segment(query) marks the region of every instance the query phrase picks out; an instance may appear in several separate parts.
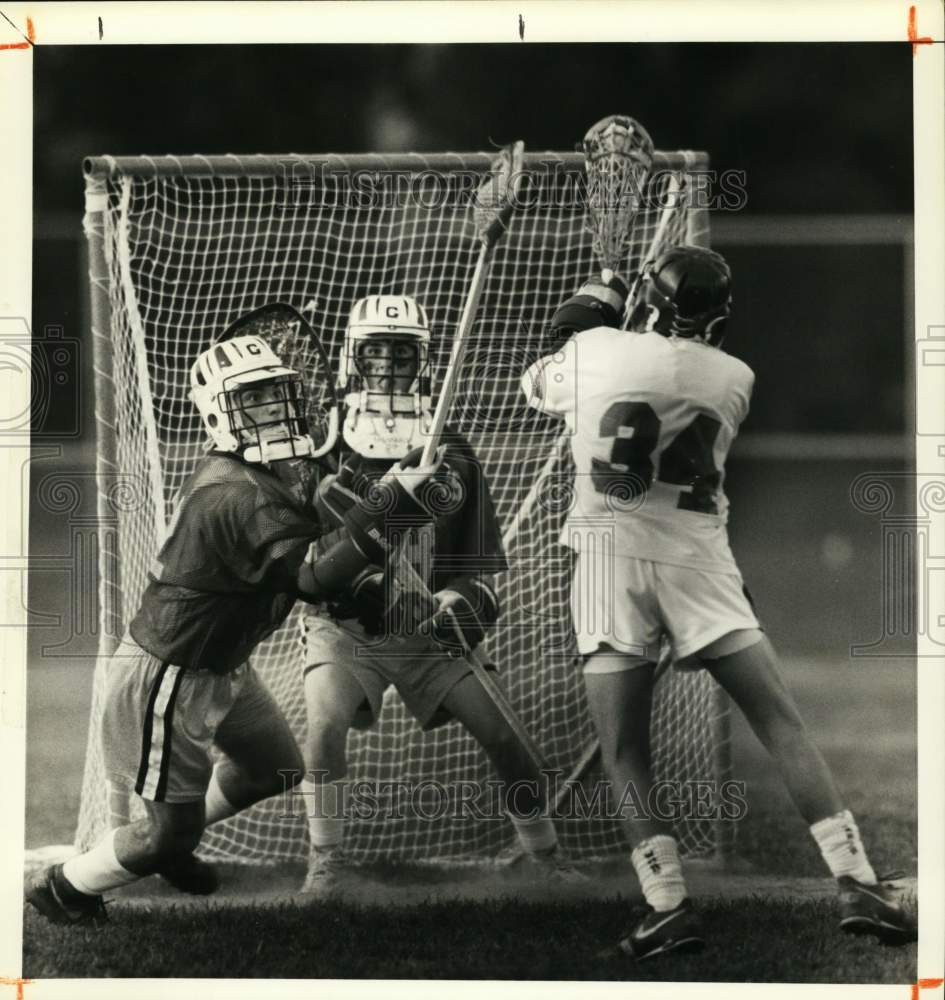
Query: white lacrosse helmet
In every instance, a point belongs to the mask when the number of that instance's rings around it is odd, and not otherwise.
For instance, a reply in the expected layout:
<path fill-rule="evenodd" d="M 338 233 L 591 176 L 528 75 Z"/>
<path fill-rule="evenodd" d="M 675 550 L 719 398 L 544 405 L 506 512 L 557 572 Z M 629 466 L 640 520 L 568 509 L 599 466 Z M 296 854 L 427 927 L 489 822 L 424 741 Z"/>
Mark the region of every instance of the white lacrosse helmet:
<path fill-rule="evenodd" d="M 399 459 L 422 443 L 431 423 L 431 397 L 429 367 L 430 330 L 428 317 L 423 307 L 412 297 L 399 295 L 375 295 L 359 300 L 353 307 L 347 328 L 338 376 L 338 387 L 344 392 L 346 409 L 343 431 L 344 440 L 357 453 L 370 458 Z"/>
<path fill-rule="evenodd" d="M 237 336 L 218 343 L 202 353 L 191 368 L 191 399 L 197 408 L 215 449 L 220 451 L 239 454 L 248 462 L 257 463 L 304 457 L 313 454 L 314 446 L 306 428 L 303 385 L 300 374 L 285 365 L 264 340 L 257 336 Z"/>

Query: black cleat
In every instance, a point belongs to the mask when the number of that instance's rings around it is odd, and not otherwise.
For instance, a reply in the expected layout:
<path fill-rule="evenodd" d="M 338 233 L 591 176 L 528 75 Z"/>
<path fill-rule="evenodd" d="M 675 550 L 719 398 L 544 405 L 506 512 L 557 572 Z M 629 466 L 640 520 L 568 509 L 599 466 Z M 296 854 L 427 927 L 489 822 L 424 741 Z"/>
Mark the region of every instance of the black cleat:
<path fill-rule="evenodd" d="M 838 879 L 841 911 L 840 927 L 845 932 L 858 935 L 872 935 L 882 944 L 890 946 L 900 946 L 917 941 L 917 928 L 915 922 L 894 897 L 889 889 L 882 884 L 868 885 L 846 876 Z"/>
<path fill-rule="evenodd" d="M 78 891 L 63 875 L 63 864 L 56 864 L 35 873 L 28 878 L 25 891 L 25 899 L 52 923 L 67 924 L 100 923 L 108 921 L 103 898 L 100 894 L 91 895 Z"/>
<path fill-rule="evenodd" d="M 192 852 L 173 860 L 158 870 L 157 874 L 166 882 L 179 891 L 196 895 L 208 895 L 216 891 L 220 882 L 218 874 L 214 866 L 197 858 Z"/>
<path fill-rule="evenodd" d="M 670 952 L 694 953 L 702 950 L 705 945 L 701 919 L 688 899 L 684 899 L 677 907 L 669 911 L 650 911 L 617 945 L 621 952 L 639 961 Z"/>

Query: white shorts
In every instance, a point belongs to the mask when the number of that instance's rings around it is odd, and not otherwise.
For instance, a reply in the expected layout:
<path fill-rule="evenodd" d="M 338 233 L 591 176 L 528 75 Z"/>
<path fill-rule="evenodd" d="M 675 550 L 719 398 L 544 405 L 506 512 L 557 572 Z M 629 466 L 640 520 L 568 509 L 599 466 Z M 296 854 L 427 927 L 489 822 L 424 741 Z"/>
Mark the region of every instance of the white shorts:
<path fill-rule="evenodd" d="M 213 768 L 212 748 L 218 734 L 224 731 L 245 732 L 258 729 L 263 740 L 268 721 L 282 716 L 266 686 L 247 662 L 225 676 L 206 671 L 191 671 L 160 661 L 126 638 L 106 664 L 105 702 L 102 723 L 102 744 L 107 778 L 118 787 L 132 787 L 141 798 L 159 802 L 180 803 L 203 800 Z"/>
<path fill-rule="evenodd" d="M 735 631 L 761 628 L 739 574 L 714 573 L 668 564 L 622 557 L 606 558 L 597 553 L 578 554 L 571 596 L 571 606 L 579 653 L 587 655 L 606 645 L 620 652 L 633 654 L 655 663 L 659 658 L 661 639 L 666 635 L 672 644 L 674 659 L 679 660 L 698 652 L 718 639 Z"/>

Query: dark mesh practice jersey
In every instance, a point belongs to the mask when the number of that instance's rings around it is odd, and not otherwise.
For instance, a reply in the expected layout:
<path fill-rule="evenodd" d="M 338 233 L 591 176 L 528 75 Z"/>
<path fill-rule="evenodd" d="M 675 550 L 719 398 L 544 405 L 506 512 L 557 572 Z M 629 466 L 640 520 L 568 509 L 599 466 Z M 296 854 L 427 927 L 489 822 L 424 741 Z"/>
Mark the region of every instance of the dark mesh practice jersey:
<path fill-rule="evenodd" d="M 432 563 L 427 581 L 432 590 L 444 589 L 450 579 L 465 574 L 494 574 L 507 569 L 501 534 L 492 499 L 479 462 L 472 447 L 464 436 L 454 431 L 446 431 L 443 436 L 450 475 L 444 489 L 431 492 L 427 507 L 437 515 L 432 544 Z M 379 479 L 395 463 L 370 459 L 347 451 L 339 454 L 339 462 L 353 473 L 352 479 L 363 487 L 364 479 Z M 322 519 L 337 527 L 338 519 L 322 509 Z M 427 495 L 421 490 L 417 495 L 423 500 Z"/>
<path fill-rule="evenodd" d="M 297 575 L 310 543 L 321 534 L 316 511 L 304 503 L 300 489 L 288 485 L 267 468 L 246 463 L 236 455 L 211 453 L 203 458 L 181 490 L 165 543 L 152 567 L 139 610 L 129 628 L 138 645 L 162 660 L 193 669 L 209 669 L 217 673 L 228 673 L 246 660 L 256 646 L 286 619 L 298 594 Z"/>

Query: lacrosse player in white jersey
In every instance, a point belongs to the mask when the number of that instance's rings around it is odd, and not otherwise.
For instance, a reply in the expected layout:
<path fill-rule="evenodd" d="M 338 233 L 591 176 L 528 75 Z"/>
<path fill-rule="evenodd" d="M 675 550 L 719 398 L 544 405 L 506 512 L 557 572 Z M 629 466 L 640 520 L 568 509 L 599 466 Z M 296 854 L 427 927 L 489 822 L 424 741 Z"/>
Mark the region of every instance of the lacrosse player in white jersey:
<path fill-rule="evenodd" d="M 618 281 L 589 283 L 559 309 L 551 323 L 567 340 L 558 352 L 533 364 L 522 383 L 533 407 L 565 420 L 576 471 L 573 505 L 560 541 L 578 551 L 572 595 L 572 609 L 589 704 L 599 735 L 605 772 L 617 790 L 633 784 L 644 803 L 652 786 L 648 745 L 652 694 L 661 641 L 668 638 L 677 669 L 707 669 L 730 695 L 776 763 L 789 792 L 839 885 L 843 930 L 873 935 L 889 945 L 916 940 L 915 924 L 876 877 L 865 853 L 854 817 L 845 809 L 825 760 L 812 741 L 779 674 L 774 653 L 759 624 L 729 546 L 726 525 L 728 504 L 723 490 L 724 466 L 731 443 L 748 411 L 754 375 L 748 366 L 720 349 L 731 300 L 731 274 L 725 259 L 710 250 L 686 246 L 670 249 L 643 270 L 632 304 L 627 332 L 618 328 L 624 290 Z M 651 911 L 618 943 L 621 950 L 637 960 L 675 950 L 697 950 L 705 945 L 700 918 L 689 901 L 671 825 L 646 815 L 625 820 L 632 861 Z M 603 530 L 612 531 L 613 546 L 602 544 Z"/>

